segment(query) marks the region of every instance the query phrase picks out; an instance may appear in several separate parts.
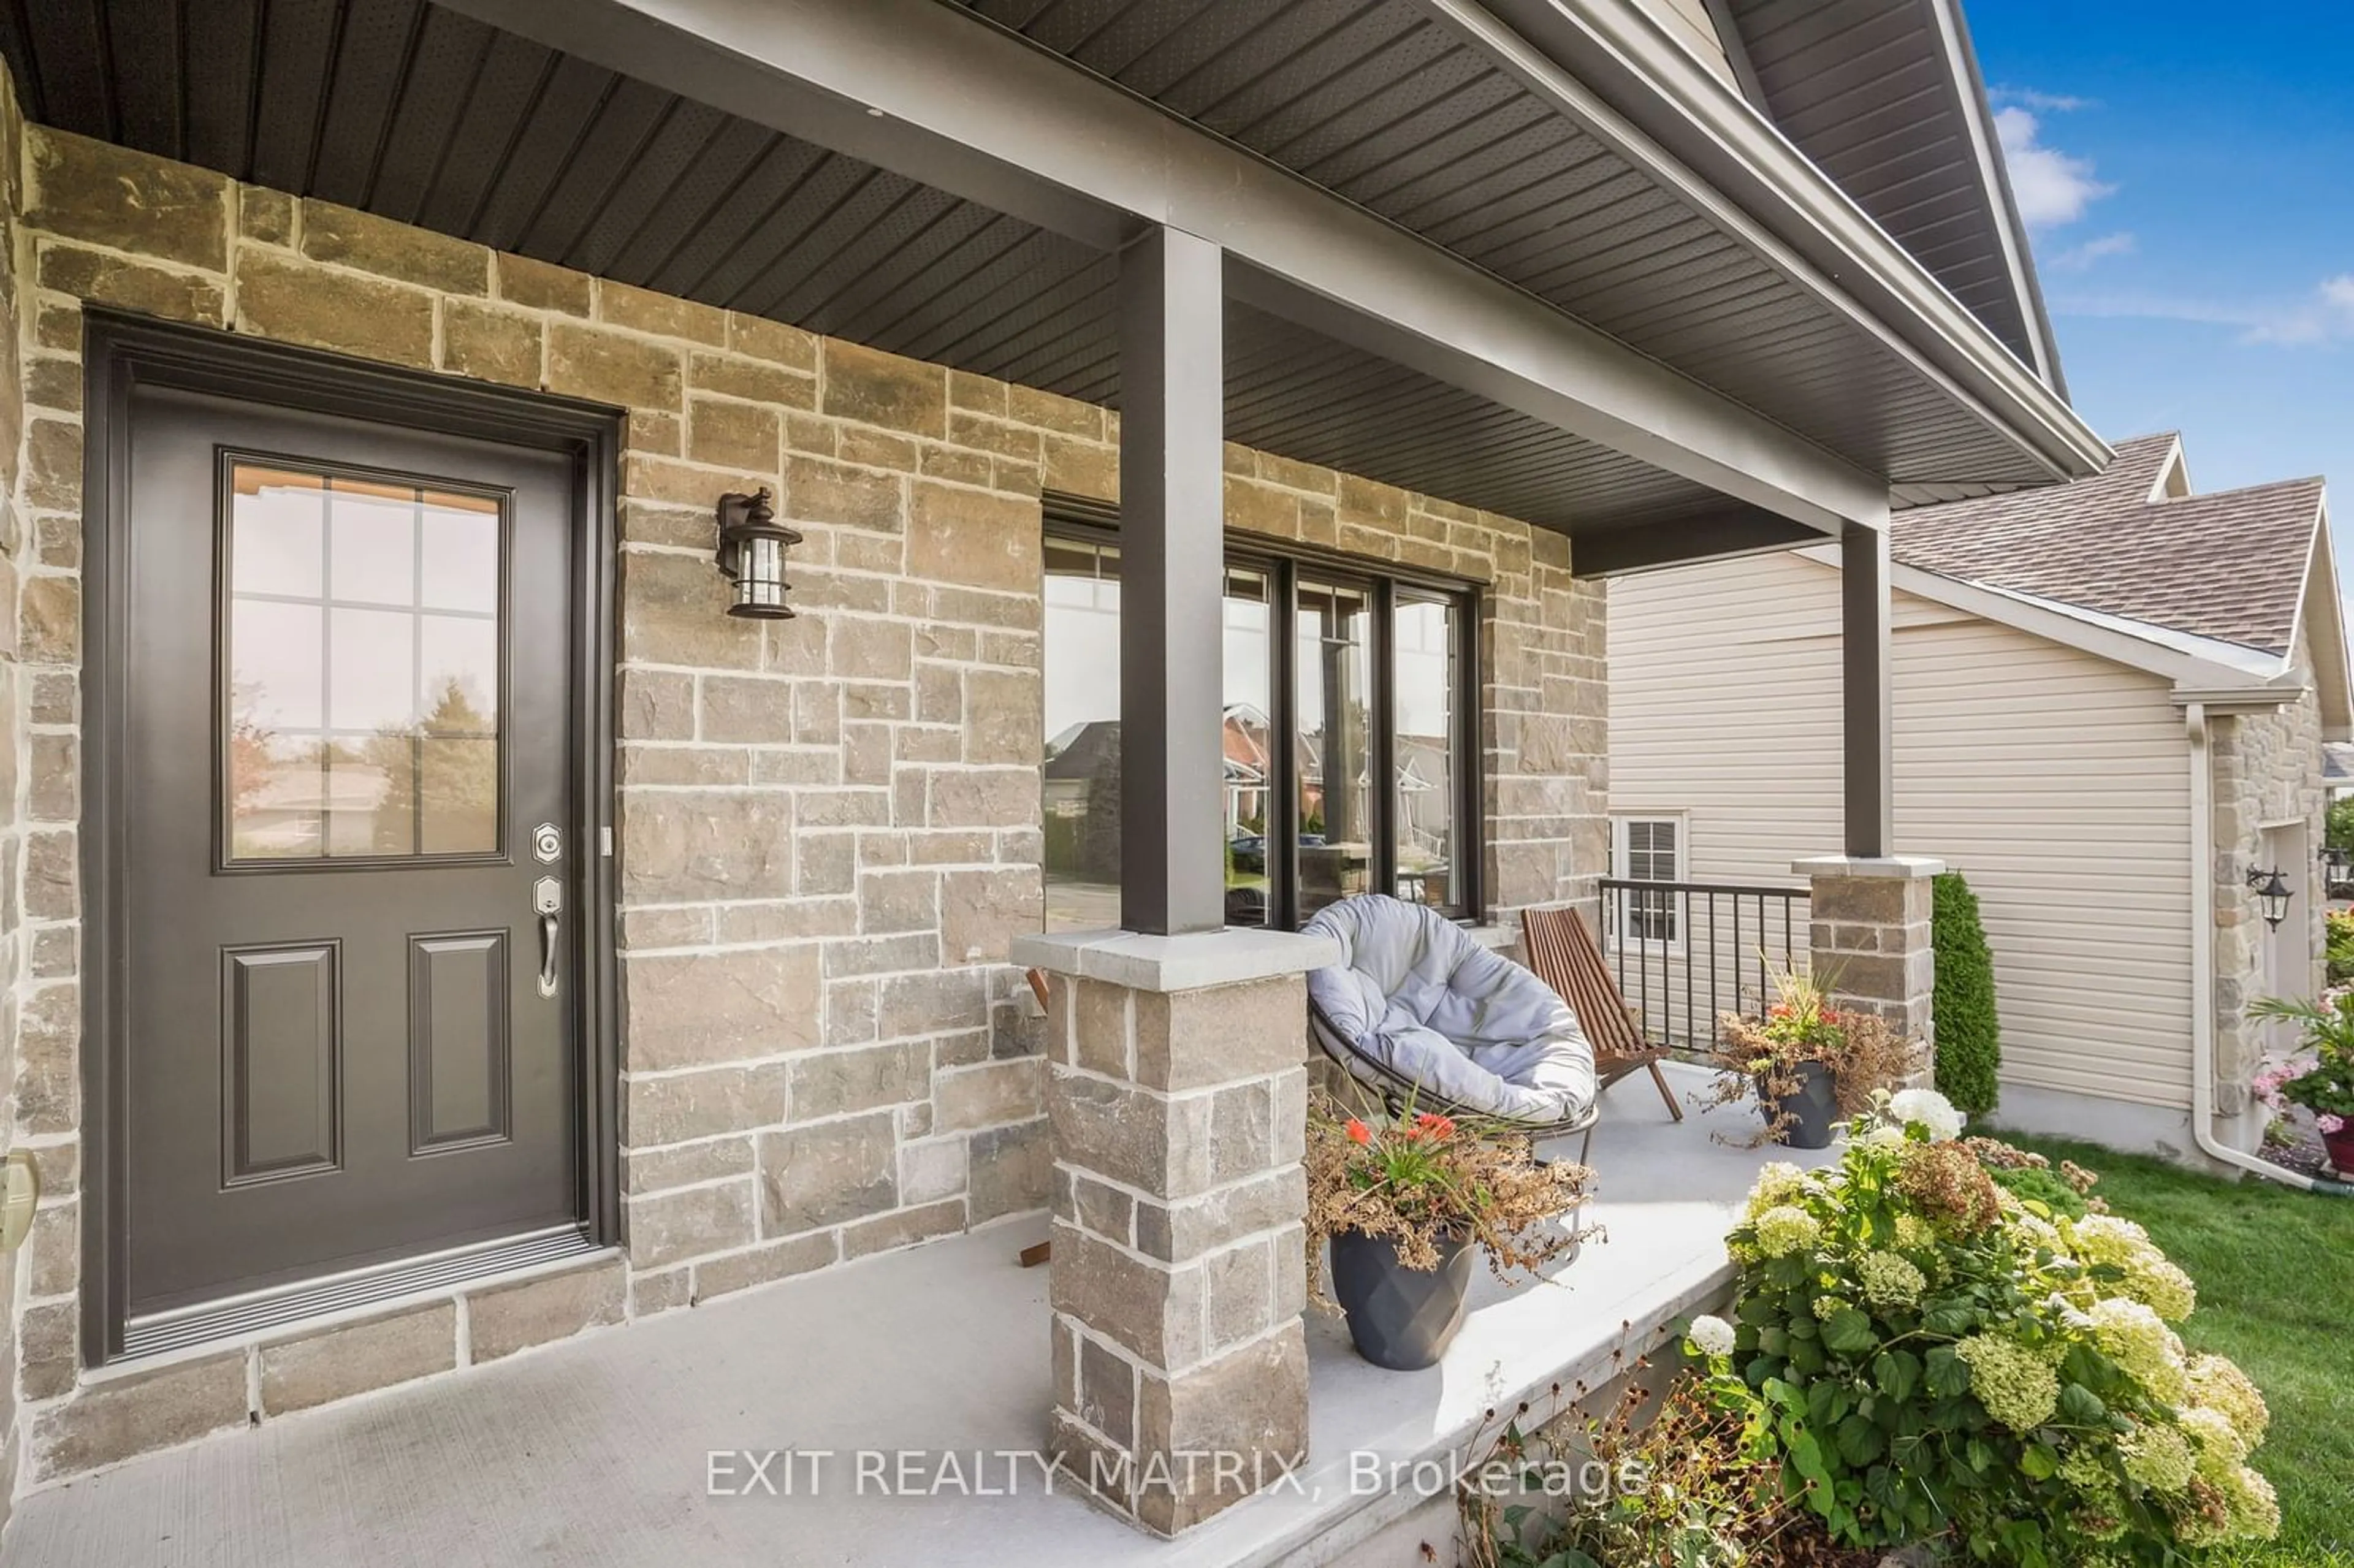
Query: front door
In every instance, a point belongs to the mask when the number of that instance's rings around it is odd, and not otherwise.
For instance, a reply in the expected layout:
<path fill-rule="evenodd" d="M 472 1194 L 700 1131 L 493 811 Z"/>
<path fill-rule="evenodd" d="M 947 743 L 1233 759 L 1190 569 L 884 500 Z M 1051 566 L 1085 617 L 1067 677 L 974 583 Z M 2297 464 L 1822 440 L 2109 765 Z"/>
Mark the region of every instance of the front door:
<path fill-rule="evenodd" d="M 268 1300 L 268 1293 L 578 1225 L 585 1211 L 577 896 L 571 690 L 576 497 L 567 458 L 556 453 L 164 387 L 131 392 L 117 551 L 121 551 L 122 943 L 119 1300 L 131 1330 L 232 1298 Z"/>

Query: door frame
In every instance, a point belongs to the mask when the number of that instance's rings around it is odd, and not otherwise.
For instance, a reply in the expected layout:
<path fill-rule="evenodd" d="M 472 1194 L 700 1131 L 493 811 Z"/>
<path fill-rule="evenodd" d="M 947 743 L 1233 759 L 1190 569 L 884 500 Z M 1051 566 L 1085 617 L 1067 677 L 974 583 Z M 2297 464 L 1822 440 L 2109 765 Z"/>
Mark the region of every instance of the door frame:
<path fill-rule="evenodd" d="M 558 452 L 569 458 L 577 556 L 570 676 L 575 745 L 568 764 L 582 925 L 578 980 L 581 1220 L 592 1241 L 611 1245 L 620 1234 L 617 886 L 613 844 L 618 459 L 622 413 L 611 408 L 86 307 L 83 334 L 85 377 L 80 857 L 82 913 L 82 1363 L 92 1368 L 122 1357 L 127 1240 L 127 1060 L 128 810 L 120 783 L 128 740 L 127 509 L 131 394 L 136 387 L 170 387 Z"/>

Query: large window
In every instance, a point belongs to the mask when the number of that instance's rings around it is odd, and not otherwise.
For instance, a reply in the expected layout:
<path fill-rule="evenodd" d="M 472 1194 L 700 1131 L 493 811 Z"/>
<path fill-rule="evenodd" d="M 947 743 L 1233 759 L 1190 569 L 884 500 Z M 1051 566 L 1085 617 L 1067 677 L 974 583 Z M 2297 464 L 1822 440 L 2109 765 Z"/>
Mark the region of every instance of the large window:
<path fill-rule="evenodd" d="M 1476 769 L 1471 761 L 1473 599 L 1466 588 L 1371 574 L 1345 565 L 1238 546 L 1227 550 L 1224 609 L 1223 777 L 1225 917 L 1229 925 L 1295 926 L 1336 898 L 1379 889 L 1465 917 L 1477 915 Z M 1107 522 L 1052 524 L 1045 551 L 1044 673 L 1047 746 L 1044 774 L 1047 926 L 1062 930 L 1118 924 L 1119 722 L 1119 564 L 1116 529 Z"/>

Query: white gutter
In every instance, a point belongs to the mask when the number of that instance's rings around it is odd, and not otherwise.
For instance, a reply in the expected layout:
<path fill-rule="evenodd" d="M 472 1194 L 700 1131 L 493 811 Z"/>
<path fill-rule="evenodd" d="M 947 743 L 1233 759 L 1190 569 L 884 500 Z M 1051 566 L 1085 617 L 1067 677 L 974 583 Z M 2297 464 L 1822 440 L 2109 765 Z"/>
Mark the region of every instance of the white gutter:
<path fill-rule="evenodd" d="M 2215 1160 L 2303 1191 L 2354 1197 L 2354 1184 L 2311 1178 L 2229 1146 L 2215 1137 L 2212 1128 L 2215 1111 L 2214 1054 L 2214 886 L 2211 758 L 2205 702 L 2192 700 L 2185 709 L 2190 759 L 2192 945 L 2192 1132 L 2199 1148 Z"/>

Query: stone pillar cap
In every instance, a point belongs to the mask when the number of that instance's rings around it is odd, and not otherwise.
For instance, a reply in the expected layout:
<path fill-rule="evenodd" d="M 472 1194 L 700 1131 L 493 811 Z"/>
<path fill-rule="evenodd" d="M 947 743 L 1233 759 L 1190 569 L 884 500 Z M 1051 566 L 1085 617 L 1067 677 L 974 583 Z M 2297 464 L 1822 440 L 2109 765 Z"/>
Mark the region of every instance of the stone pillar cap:
<path fill-rule="evenodd" d="M 1931 877 L 1945 873 L 1947 863 L 1934 857 L 1905 855 L 1873 857 L 1825 855 L 1802 858 L 1793 863 L 1792 874 L 1809 877 L 1828 876 L 1860 878 L 1911 879 Z"/>
<path fill-rule="evenodd" d="M 1341 948 L 1334 940 L 1284 931 L 1230 927 L 1218 931 L 1161 936 L 1112 929 L 1026 935 L 1014 938 L 1010 954 L 1012 963 L 1063 975 L 1101 980 L 1136 991 L 1163 993 L 1196 990 L 1302 973 L 1342 962 Z"/>

